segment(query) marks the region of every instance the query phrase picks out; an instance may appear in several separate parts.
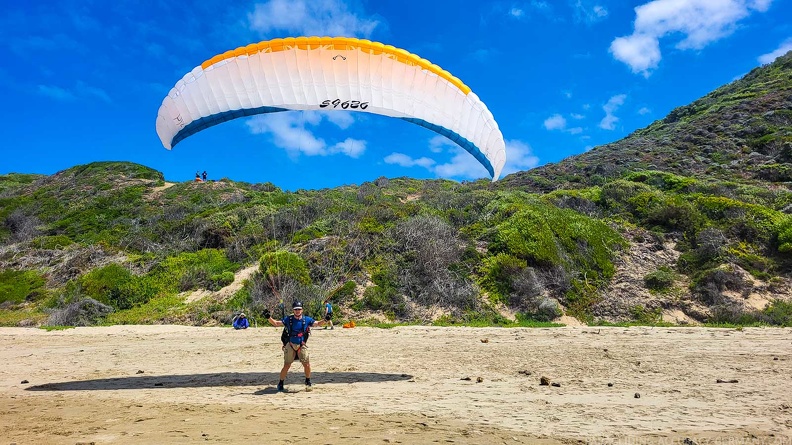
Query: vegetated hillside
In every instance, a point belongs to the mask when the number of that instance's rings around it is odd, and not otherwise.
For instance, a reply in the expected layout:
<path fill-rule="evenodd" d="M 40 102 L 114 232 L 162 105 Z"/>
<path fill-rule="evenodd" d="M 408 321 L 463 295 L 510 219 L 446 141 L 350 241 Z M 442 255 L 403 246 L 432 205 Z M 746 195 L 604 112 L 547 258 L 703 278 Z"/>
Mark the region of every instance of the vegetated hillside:
<path fill-rule="evenodd" d="M 86 325 L 102 323 L 150 323 L 227 324 L 240 309 L 255 316 L 299 297 L 308 304 L 308 313 L 318 315 L 324 298 L 334 301 L 340 320 L 436 323 L 522 324 L 555 320 L 564 313 L 586 322 L 792 324 L 792 218 L 787 214 L 792 198 L 786 178 L 764 174 L 772 168 L 781 173 L 789 146 L 788 108 L 791 65 L 788 55 L 621 141 L 555 165 L 513 175 L 494 185 L 485 180 L 463 184 L 442 180 L 388 179 L 325 190 L 285 192 L 270 184 L 250 184 L 232 181 L 167 183 L 159 172 L 130 162 L 104 162 L 74 167 L 50 176 L 15 174 L 0 176 L 0 325 Z M 740 169 L 722 159 L 742 161 Z M 751 150 L 742 159 L 733 150 Z"/>
<path fill-rule="evenodd" d="M 768 65 L 754 69 L 742 78 L 718 89 L 688 105 L 677 108 L 667 116 L 617 142 L 600 146 L 586 153 L 566 159 L 558 163 L 511 175 L 500 182 L 504 188 L 518 187 L 532 191 L 548 191 L 560 188 L 573 188 L 600 184 L 609 178 L 619 177 L 630 171 L 643 170 L 660 170 L 685 176 L 751 183 L 788 183 L 792 180 L 792 51 Z"/>

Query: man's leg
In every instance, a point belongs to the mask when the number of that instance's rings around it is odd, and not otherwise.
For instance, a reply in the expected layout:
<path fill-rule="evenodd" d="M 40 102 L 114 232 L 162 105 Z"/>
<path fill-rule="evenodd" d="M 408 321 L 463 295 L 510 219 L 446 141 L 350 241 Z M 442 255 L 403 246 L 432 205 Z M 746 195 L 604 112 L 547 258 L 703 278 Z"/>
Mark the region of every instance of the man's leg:
<path fill-rule="evenodd" d="M 294 359 L 297 354 L 289 344 L 283 347 L 284 353 L 284 364 L 280 372 L 279 378 L 279 382 L 277 387 L 278 391 L 284 391 L 284 382 L 291 365 Z"/>
<path fill-rule="evenodd" d="M 281 371 L 280 370 L 280 375 L 279 379 L 282 381 L 284 381 L 287 375 L 288 370 L 290 369 L 291 363 L 285 363 Z"/>

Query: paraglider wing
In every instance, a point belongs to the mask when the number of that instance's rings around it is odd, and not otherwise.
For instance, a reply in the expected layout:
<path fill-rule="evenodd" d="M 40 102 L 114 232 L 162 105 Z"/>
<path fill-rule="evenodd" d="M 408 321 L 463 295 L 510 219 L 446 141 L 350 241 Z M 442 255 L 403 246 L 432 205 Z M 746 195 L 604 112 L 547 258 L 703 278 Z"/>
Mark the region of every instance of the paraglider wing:
<path fill-rule="evenodd" d="M 425 127 L 447 137 L 469 152 L 488 170 L 494 181 L 498 179 L 506 159 L 503 137 L 492 115 L 480 99 L 461 81 L 436 65 L 404 50 L 368 40 L 336 37 L 300 37 L 264 41 L 218 55 L 204 62 L 182 78 L 163 101 L 157 117 L 156 130 L 165 148 L 170 149 L 185 138 L 204 129 L 235 118 L 265 113 L 293 110 L 342 110 L 372 113 L 399 118 Z"/>

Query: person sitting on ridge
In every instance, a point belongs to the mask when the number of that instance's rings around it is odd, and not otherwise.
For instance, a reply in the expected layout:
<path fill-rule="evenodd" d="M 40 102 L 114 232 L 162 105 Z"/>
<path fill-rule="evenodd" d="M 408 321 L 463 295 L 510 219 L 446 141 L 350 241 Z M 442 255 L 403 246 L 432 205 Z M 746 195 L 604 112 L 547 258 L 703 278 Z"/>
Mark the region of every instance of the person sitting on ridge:
<path fill-rule="evenodd" d="M 207 172 L 205 171 L 203 171 L 202 176 L 201 175 L 203 182 L 206 182 L 207 178 Z"/>

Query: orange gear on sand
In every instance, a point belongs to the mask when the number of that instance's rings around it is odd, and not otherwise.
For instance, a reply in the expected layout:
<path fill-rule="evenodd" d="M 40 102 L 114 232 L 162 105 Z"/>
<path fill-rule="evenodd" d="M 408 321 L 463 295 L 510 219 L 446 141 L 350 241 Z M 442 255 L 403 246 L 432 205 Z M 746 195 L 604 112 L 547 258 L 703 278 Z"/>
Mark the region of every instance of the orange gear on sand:
<path fill-rule="evenodd" d="M 354 321 L 350 321 L 350 322 L 343 324 L 343 328 L 354 328 L 356 325 Z"/>

